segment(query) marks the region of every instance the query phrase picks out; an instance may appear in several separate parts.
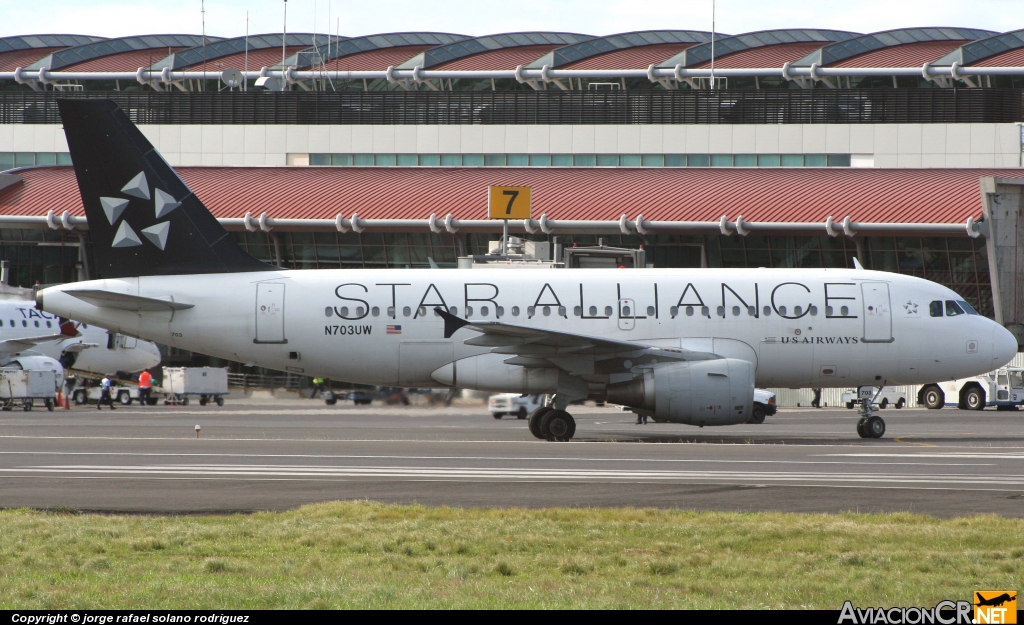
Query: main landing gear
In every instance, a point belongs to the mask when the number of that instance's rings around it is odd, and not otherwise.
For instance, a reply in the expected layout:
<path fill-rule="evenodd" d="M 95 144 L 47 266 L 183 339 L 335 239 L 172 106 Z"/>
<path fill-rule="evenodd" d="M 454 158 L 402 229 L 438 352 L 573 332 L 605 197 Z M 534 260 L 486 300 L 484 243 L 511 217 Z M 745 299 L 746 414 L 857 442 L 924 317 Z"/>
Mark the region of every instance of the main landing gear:
<path fill-rule="evenodd" d="M 872 414 L 872 406 L 874 398 L 860 400 L 861 406 L 859 410 L 861 417 L 856 426 L 857 432 L 861 438 L 880 438 L 884 435 L 886 428 L 884 420 L 880 417 Z"/>
<path fill-rule="evenodd" d="M 530 432 L 537 438 L 552 441 L 570 441 L 575 434 L 576 426 L 574 419 L 568 412 L 550 407 L 540 407 L 530 415 L 528 423 Z"/>

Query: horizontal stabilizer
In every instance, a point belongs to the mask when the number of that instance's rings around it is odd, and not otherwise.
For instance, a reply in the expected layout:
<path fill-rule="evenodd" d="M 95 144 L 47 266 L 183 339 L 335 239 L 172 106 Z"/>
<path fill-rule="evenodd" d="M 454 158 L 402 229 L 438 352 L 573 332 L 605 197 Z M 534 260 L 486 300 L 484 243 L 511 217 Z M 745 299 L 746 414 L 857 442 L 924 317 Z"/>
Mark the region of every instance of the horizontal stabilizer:
<path fill-rule="evenodd" d="M 100 307 L 138 312 L 155 312 L 183 310 L 193 308 L 194 304 L 185 303 L 162 299 L 145 297 L 99 290 L 66 290 L 64 292 L 90 304 Z"/>

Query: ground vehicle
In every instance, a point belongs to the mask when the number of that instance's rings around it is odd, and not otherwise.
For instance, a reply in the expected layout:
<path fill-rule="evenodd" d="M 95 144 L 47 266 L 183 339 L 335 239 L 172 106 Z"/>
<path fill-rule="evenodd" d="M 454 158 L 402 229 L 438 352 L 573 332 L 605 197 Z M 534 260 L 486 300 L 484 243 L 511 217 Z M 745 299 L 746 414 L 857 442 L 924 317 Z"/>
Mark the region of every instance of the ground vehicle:
<path fill-rule="evenodd" d="M 769 391 L 762 389 L 755 389 L 754 394 L 752 411 L 752 415 L 748 423 L 757 424 L 763 423 L 766 416 L 774 415 L 777 411 L 776 398 L 775 394 Z"/>
<path fill-rule="evenodd" d="M 891 405 L 898 409 L 902 409 L 907 404 L 906 394 L 895 387 L 888 387 L 881 387 L 881 392 L 874 399 L 874 404 L 880 408 L 884 409 Z M 856 388 L 855 390 L 844 392 L 841 397 L 841 400 L 848 409 L 853 409 L 856 405 L 858 400 Z"/>
<path fill-rule="evenodd" d="M 955 399 L 959 409 L 982 410 L 987 406 L 996 406 L 1000 410 L 1015 410 L 1024 403 L 1024 368 L 1014 367 L 1004 367 L 997 370 L 977 376 L 924 385 L 919 392 L 919 403 L 929 409 L 939 409 Z"/>
<path fill-rule="evenodd" d="M 19 405 L 26 411 L 31 410 L 35 400 L 42 400 L 48 409 L 52 411 L 56 403 L 57 375 L 55 371 L 49 370 L 33 370 L 11 369 L 0 369 L 0 402 L 3 410 L 8 411 Z"/>
<path fill-rule="evenodd" d="M 525 419 L 531 412 L 544 405 L 545 395 L 529 395 L 525 396 L 515 393 L 503 393 L 490 396 L 488 403 L 489 410 L 495 419 L 501 419 L 504 415 L 515 416 L 519 419 Z"/>
<path fill-rule="evenodd" d="M 189 396 L 198 396 L 200 405 L 205 405 L 210 401 L 215 401 L 219 407 L 224 405 L 224 396 L 228 394 L 227 377 L 227 369 L 211 367 L 163 367 L 163 388 L 165 395 L 165 403 L 187 405 L 189 401 Z"/>
<path fill-rule="evenodd" d="M 77 405 L 81 405 L 98 402 L 101 395 L 101 389 L 98 385 L 87 388 L 76 388 L 71 394 L 71 401 Z M 139 387 L 134 386 L 115 386 L 111 389 L 112 395 L 114 400 L 123 405 L 130 405 L 135 401 L 140 401 L 139 396 Z M 151 406 L 157 404 L 157 399 L 154 394 L 159 392 L 159 387 L 152 387 L 151 395 L 149 399 L 146 403 Z"/>
<path fill-rule="evenodd" d="M 321 397 L 327 405 L 335 405 L 338 400 L 351 400 L 356 405 L 370 405 L 377 395 L 373 391 L 357 390 L 347 391 L 336 391 L 328 390 L 321 393 Z M 405 403 L 408 404 L 407 398 Z"/>

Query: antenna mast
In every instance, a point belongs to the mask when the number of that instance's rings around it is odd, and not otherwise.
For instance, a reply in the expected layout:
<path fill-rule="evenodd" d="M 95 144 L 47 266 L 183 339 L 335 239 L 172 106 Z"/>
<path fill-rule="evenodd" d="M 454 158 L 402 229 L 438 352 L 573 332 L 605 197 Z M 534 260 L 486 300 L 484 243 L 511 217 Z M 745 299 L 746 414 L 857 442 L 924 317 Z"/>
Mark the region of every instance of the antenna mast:
<path fill-rule="evenodd" d="M 711 66 L 710 87 L 713 91 L 715 88 L 714 64 L 715 62 L 715 10 L 716 0 L 712 0 L 712 22 L 711 45 Z"/>
<path fill-rule="evenodd" d="M 201 0 L 201 21 L 202 35 L 203 57 L 203 82 L 200 86 L 200 90 L 205 90 L 207 56 L 206 49 L 205 22 L 205 0 Z"/>
<path fill-rule="evenodd" d="M 287 0 L 284 0 L 284 16 L 283 21 L 282 44 L 282 57 L 281 64 L 282 72 L 284 72 L 284 64 L 286 56 L 286 47 L 287 25 Z M 283 77 L 282 78 L 282 82 L 284 82 Z"/>

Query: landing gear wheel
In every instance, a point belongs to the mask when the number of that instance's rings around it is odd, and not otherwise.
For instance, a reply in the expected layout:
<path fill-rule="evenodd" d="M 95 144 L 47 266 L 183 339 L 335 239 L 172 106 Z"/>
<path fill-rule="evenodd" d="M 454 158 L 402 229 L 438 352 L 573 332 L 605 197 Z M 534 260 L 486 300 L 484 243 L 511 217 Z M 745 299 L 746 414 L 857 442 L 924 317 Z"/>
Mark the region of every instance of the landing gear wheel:
<path fill-rule="evenodd" d="M 856 426 L 856 430 L 858 434 L 861 438 L 869 438 L 870 436 L 865 427 L 867 419 L 862 418 L 858 422 Z"/>
<path fill-rule="evenodd" d="M 547 438 L 541 433 L 541 419 L 553 408 L 547 407 L 540 407 L 533 412 L 529 417 L 528 426 L 530 431 L 536 438 L 541 439 Z"/>
<path fill-rule="evenodd" d="M 942 391 L 938 386 L 932 385 L 922 389 L 922 402 L 927 409 L 940 409 L 944 407 L 945 403 L 945 399 Z"/>
<path fill-rule="evenodd" d="M 563 442 L 571 440 L 575 433 L 576 427 L 575 421 L 571 415 L 565 411 L 561 410 L 551 410 L 542 417 L 540 425 L 540 429 L 547 440 Z"/>
<path fill-rule="evenodd" d="M 977 387 L 973 387 L 964 392 L 963 402 L 967 409 L 974 410 L 984 410 L 985 406 L 985 394 L 983 390 Z"/>
<path fill-rule="evenodd" d="M 752 411 L 752 415 L 748 422 L 752 424 L 760 424 L 764 422 L 766 417 L 766 413 L 764 407 L 756 405 L 754 405 Z"/>
<path fill-rule="evenodd" d="M 880 438 L 884 435 L 886 428 L 884 420 L 881 417 L 873 416 L 868 418 L 863 427 L 864 431 L 867 433 L 869 438 Z"/>

